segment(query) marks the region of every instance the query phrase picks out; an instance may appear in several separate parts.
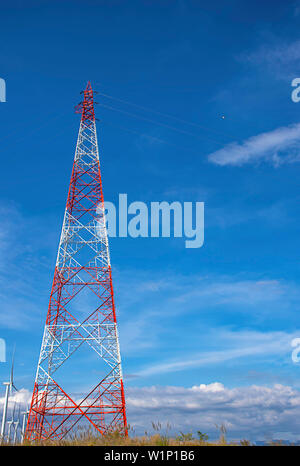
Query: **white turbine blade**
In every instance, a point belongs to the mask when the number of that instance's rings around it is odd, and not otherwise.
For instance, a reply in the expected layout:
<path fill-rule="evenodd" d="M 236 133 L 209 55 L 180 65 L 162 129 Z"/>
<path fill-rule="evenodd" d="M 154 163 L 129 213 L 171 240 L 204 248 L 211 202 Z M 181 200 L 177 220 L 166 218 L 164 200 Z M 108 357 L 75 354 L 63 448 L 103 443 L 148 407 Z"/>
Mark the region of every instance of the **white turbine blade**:
<path fill-rule="evenodd" d="M 13 384 L 13 378 L 14 364 L 15 350 L 15 346 L 14 346 L 12 358 L 11 371 L 10 378 L 10 382 L 12 386 Z"/>
<path fill-rule="evenodd" d="M 14 344 L 14 346 L 12 358 L 11 372 L 10 379 L 10 384 L 11 392 L 13 387 L 17 392 L 18 390 L 14 384 L 14 378 L 13 380 L 14 372 L 14 366 L 15 352 L 15 348 L 16 348 Z"/>
<path fill-rule="evenodd" d="M 15 414 L 16 402 L 14 402 L 14 404 L 12 416 L 12 422 L 14 422 Z"/>

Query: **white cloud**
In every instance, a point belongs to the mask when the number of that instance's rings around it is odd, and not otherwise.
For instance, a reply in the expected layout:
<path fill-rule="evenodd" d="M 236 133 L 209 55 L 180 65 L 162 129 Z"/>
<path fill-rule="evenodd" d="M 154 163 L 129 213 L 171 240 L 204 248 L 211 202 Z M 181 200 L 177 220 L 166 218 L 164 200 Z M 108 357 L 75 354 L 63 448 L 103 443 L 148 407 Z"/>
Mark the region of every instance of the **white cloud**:
<path fill-rule="evenodd" d="M 254 385 L 246 387 L 232 388 L 226 388 L 223 384 L 217 382 L 206 385 L 202 383 L 187 389 L 179 386 L 128 388 L 126 398 L 129 424 L 139 433 L 151 430 L 151 422 L 161 422 L 164 426 L 169 422 L 174 433 L 179 431 L 188 432 L 200 430 L 209 434 L 212 439 L 218 436 L 215 426 L 223 424 L 227 427 L 228 437 L 238 439 L 247 438 L 251 440 L 268 440 L 272 438 L 284 438 L 292 440 L 300 440 L 299 428 L 300 424 L 300 392 L 288 386 L 276 384 L 271 387 Z"/>
<path fill-rule="evenodd" d="M 300 424 L 300 392 L 286 385 L 276 384 L 269 386 L 262 386 L 256 385 L 233 388 L 229 388 L 218 382 L 206 384 L 201 382 L 191 387 L 169 386 L 125 387 L 127 413 L 128 421 L 134 433 L 141 436 L 145 431 L 152 433 L 152 422 L 163 424 L 161 432 L 165 434 L 167 422 L 171 425 L 170 435 L 174 435 L 180 432 L 192 432 L 196 434 L 197 430 L 208 433 L 212 441 L 219 436 L 216 425 L 224 424 L 227 429 L 228 439 L 240 440 L 244 438 L 252 440 L 288 439 L 294 441 L 300 440 L 299 428 Z M 27 389 L 22 389 L 11 396 L 9 406 L 9 417 L 16 402 L 17 412 L 20 405 L 21 414 L 27 407 L 31 399 L 31 393 Z M 0 397 L 0 414 L 3 408 L 4 397 Z"/>
<path fill-rule="evenodd" d="M 223 166 L 227 165 L 240 166 L 245 164 L 254 163 L 265 161 L 277 166 L 283 163 L 292 163 L 300 160 L 300 153 L 299 149 L 300 137 L 300 122 L 286 127 L 281 127 L 269 132 L 259 134 L 248 139 L 241 143 L 234 142 L 226 145 L 221 149 L 214 152 L 208 155 L 208 160 L 214 164 Z"/>
<path fill-rule="evenodd" d="M 28 407 L 31 401 L 32 392 L 24 388 L 21 389 L 13 392 L 9 397 L 8 409 L 13 411 L 14 405 L 16 405 L 18 409 L 20 407 L 20 412 L 27 410 Z M 1 398 L 0 396 L 0 413 L 2 413 L 5 397 L 6 396 L 2 396 Z"/>
<path fill-rule="evenodd" d="M 223 391 L 224 389 L 224 385 L 220 383 L 216 382 L 215 383 L 207 384 L 209 385 L 203 384 L 203 383 L 198 386 L 196 386 L 196 385 L 192 387 L 192 390 L 198 391 L 213 392 Z"/>

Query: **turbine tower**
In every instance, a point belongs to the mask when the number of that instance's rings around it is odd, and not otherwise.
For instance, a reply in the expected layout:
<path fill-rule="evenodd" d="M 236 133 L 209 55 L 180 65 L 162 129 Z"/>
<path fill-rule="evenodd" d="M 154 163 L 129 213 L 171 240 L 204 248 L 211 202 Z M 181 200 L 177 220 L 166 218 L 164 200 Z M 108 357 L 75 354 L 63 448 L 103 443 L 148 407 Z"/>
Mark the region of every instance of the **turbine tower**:
<path fill-rule="evenodd" d="M 12 358 L 12 362 L 9 382 L 6 382 L 2 383 L 6 386 L 5 394 L 3 410 L 2 416 L 2 420 L 0 434 L 0 445 L 1 443 L 2 445 L 5 440 L 5 433 L 7 416 L 9 397 L 10 394 L 12 394 L 13 390 L 18 391 L 18 390 L 14 384 L 14 364 L 15 350 L 15 346 L 14 348 Z M 8 436 L 8 440 L 9 442 L 9 438 Z"/>
<path fill-rule="evenodd" d="M 48 439 L 60 440 L 78 428 L 91 428 L 95 435 L 104 434 L 117 430 L 123 435 L 127 435 L 127 429 L 124 392 L 109 251 L 95 121 L 93 89 L 88 81 L 83 100 L 77 107 L 77 112 L 81 114 L 81 120 L 57 257 L 41 349 L 25 435 L 25 439 L 32 441 Z M 79 379 L 76 386 L 73 385 L 74 374 Z"/>

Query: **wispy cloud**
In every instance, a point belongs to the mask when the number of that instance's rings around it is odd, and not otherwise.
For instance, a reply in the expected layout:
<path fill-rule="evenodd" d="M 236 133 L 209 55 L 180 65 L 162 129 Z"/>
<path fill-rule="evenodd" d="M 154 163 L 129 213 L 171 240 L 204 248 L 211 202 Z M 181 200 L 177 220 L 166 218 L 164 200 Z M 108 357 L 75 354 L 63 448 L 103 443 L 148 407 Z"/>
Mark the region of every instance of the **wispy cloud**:
<path fill-rule="evenodd" d="M 299 145 L 300 141 L 300 122 L 286 127 L 281 127 L 269 132 L 262 133 L 251 137 L 241 143 L 235 142 L 226 145 L 221 149 L 214 152 L 208 155 L 208 160 L 212 163 L 222 166 L 229 165 L 236 166 L 240 166 L 251 163 L 258 163 L 264 161 L 268 162 L 275 166 L 285 163 L 291 163 L 300 161 Z"/>
<path fill-rule="evenodd" d="M 288 293 L 293 291 L 292 287 L 278 280 L 231 280 L 227 277 L 220 277 L 214 280 L 204 280 L 203 283 L 199 282 L 197 287 L 189 289 L 186 293 L 181 294 L 174 298 L 175 301 L 182 302 L 186 302 L 191 300 L 191 298 L 200 298 L 205 301 L 205 305 L 233 304 L 250 306 L 265 304 L 268 302 L 275 302 Z"/>
<path fill-rule="evenodd" d="M 291 353 L 291 341 L 297 335 L 280 332 L 271 332 L 265 333 L 261 332 L 249 331 L 234 332 L 221 330 L 217 332 L 211 332 L 211 338 L 217 342 L 220 349 L 216 351 L 203 352 L 192 356 L 185 355 L 184 358 L 177 360 L 171 360 L 154 364 L 143 369 L 136 374 L 143 377 L 164 373 L 182 371 L 193 368 L 222 363 L 231 360 L 237 360 L 241 358 L 249 358 L 255 356 L 257 362 L 258 358 L 263 359 L 273 356 L 282 359 Z"/>
<path fill-rule="evenodd" d="M 0 207 L 1 224 L 0 229 L 0 298 L 2 303 L 0 313 L 0 328 L 21 329 L 32 329 L 33 324 L 39 321 L 40 316 L 47 305 L 48 296 L 43 294 L 43 285 L 49 285 L 49 252 L 51 248 L 49 238 L 52 234 L 49 230 L 47 221 L 43 217 L 37 218 L 23 215 L 20 209 L 12 203 L 5 203 L 1 202 Z"/>
<path fill-rule="evenodd" d="M 116 296 L 119 313 L 120 335 L 122 351 L 126 356 L 134 353 L 134 357 L 141 357 L 148 353 L 150 348 L 160 351 L 169 339 L 182 338 L 182 329 L 185 328 L 189 338 L 189 344 L 193 343 L 199 353 L 199 333 L 206 335 L 209 327 L 222 327 L 228 315 L 232 323 L 238 319 L 240 326 L 243 321 L 248 327 L 251 325 L 260 328 L 269 322 L 270 330 L 282 322 L 286 325 L 288 316 L 294 315 L 295 311 L 299 306 L 300 293 L 297 283 L 290 282 L 274 277 L 249 278 L 248 274 L 228 275 L 202 275 L 201 273 L 183 274 L 168 270 L 160 272 L 144 271 L 128 269 L 120 271 L 114 276 L 116 283 Z M 219 341 L 219 335 L 212 337 L 212 341 Z"/>
<path fill-rule="evenodd" d="M 300 15 L 300 2 L 298 1 L 296 1 L 294 5 L 294 16 L 296 17 Z"/>
<path fill-rule="evenodd" d="M 248 223 L 257 225 L 260 223 L 264 225 L 264 227 L 280 228 L 286 228 L 286 226 L 295 220 L 295 212 L 294 203 L 298 201 L 295 199 L 277 201 L 262 207 L 248 203 L 247 204 L 247 209 L 243 203 L 242 195 L 241 198 L 232 202 L 228 202 L 224 205 L 215 207 L 211 206 L 207 207 L 206 212 L 206 227 L 218 227 L 223 229 L 227 229 L 237 225 L 240 225 Z"/>
<path fill-rule="evenodd" d="M 256 68 L 260 68 L 265 74 L 267 70 L 271 74 L 273 79 L 275 78 L 280 80 L 289 81 L 294 77 L 297 72 L 300 55 L 300 40 L 289 41 L 284 38 L 276 36 L 272 34 L 263 32 L 262 37 L 262 45 L 253 51 L 242 53 L 237 57 L 238 61 L 248 64 Z M 296 15 L 299 15 L 299 5 L 295 10 Z"/>

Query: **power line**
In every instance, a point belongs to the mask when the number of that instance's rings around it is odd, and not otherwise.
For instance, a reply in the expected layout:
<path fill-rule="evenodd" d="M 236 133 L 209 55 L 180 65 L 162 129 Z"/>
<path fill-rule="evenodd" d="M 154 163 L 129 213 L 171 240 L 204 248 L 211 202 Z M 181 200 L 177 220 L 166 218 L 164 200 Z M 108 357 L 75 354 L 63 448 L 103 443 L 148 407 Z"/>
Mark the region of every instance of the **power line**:
<path fill-rule="evenodd" d="M 111 99 L 126 105 L 129 105 L 158 115 L 164 117 L 172 119 L 181 123 L 190 125 L 219 135 L 224 136 L 231 139 L 236 137 L 232 135 L 228 134 L 226 134 L 223 132 L 217 131 L 203 125 L 180 118 L 174 116 L 167 113 L 166 113 L 151 109 L 148 107 L 140 105 L 135 103 L 106 94 L 99 91 L 97 91 L 99 95 L 101 95 L 109 99 Z"/>
<path fill-rule="evenodd" d="M 151 139 L 157 142 L 160 142 L 164 144 L 170 145 L 179 149 L 196 153 L 199 155 L 199 152 L 194 150 L 194 149 L 176 144 L 177 143 L 172 143 L 169 141 L 164 140 L 164 139 L 149 135 L 150 134 L 140 132 L 126 127 L 117 125 L 106 120 L 99 120 L 100 122 L 105 124 L 106 125 L 112 126 L 125 131 L 142 136 L 146 138 Z"/>
<path fill-rule="evenodd" d="M 184 134 L 201 139 L 203 139 L 204 138 L 200 136 L 190 132 L 162 123 L 156 121 L 139 115 L 109 106 L 99 103 L 99 105 L 110 110 L 116 111 L 141 120 L 149 122 L 153 124 L 167 128 L 182 134 Z M 221 142 L 209 137 L 205 138 L 215 143 L 223 146 L 226 143 L 222 142 Z"/>

